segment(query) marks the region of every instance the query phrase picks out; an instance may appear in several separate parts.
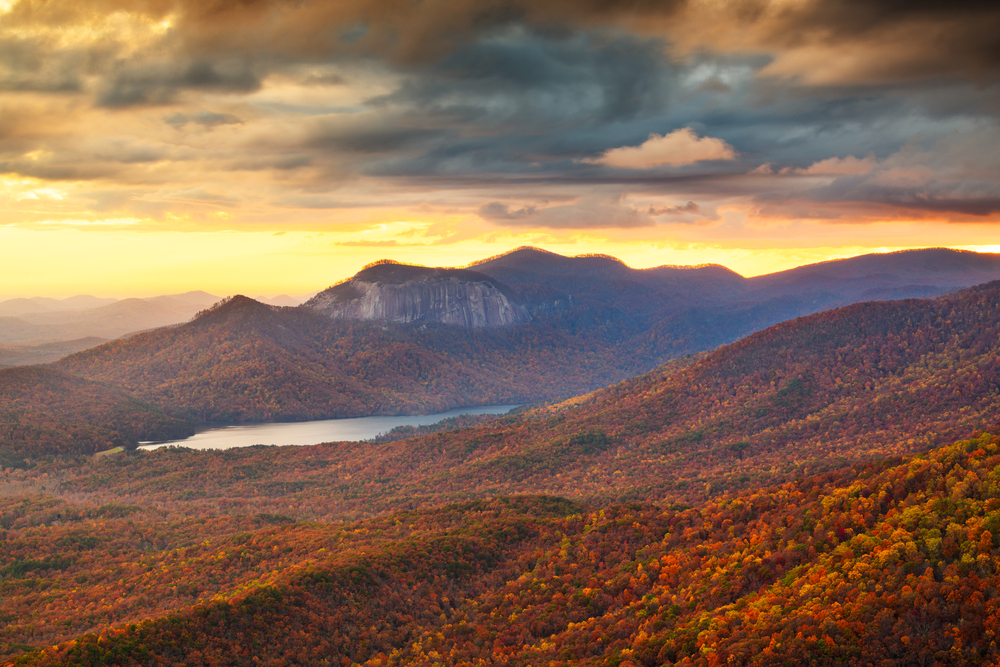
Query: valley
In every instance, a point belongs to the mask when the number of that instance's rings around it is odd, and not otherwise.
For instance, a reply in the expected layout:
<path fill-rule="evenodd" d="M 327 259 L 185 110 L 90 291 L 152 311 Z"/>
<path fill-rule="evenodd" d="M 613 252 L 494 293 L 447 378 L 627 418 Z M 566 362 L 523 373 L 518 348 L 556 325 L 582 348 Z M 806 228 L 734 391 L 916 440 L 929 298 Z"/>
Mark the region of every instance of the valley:
<path fill-rule="evenodd" d="M 634 270 L 608 257 L 551 258 L 527 248 L 455 272 L 380 263 L 297 308 L 273 307 L 245 297 L 228 298 L 182 324 L 142 333 L 72 354 L 49 366 L 0 369 L 4 416 L 0 426 L 0 658 L 12 665 L 332 664 L 351 665 L 598 665 L 640 667 L 674 664 L 995 664 L 1000 550 L 1000 282 L 948 283 L 992 271 L 993 258 L 951 252 L 840 260 L 779 278 L 744 279 L 719 267 Z M 149 434 L 188 433 L 195 422 L 284 420 L 415 412 L 500 401 L 537 403 L 508 415 L 410 428 L 369 441 L 222 450 L 134 449 Z M 379 286 L 423 282 L 414 300 Z"/>

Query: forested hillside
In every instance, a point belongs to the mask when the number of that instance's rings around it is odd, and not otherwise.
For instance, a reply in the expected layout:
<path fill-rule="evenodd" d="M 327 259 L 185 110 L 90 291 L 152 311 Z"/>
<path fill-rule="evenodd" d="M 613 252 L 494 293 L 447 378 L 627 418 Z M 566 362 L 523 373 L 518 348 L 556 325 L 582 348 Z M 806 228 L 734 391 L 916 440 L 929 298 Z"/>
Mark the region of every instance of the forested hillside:
<path fill-rule="evenodd" d="M 156 407 L 136 400 L 117 389 L 46 368 L 29 367 L 0 369 L 0 466 L 26 466 L 24 459 L 57 454 L 91 454 L 116 447 L 134 447 L 140 439 L 166 439 L 184 437 L 194 432 L 189 424 L 166 416 Z"/>
<path fill-rule="evenodd" d="M 307 308 L 274 308 L 245 297 L 234 297 L 201 314 L 188 324 L 141 334 L 67 357 L 55 365 L 61 370 L 121 387 L 177 416 L 200 421 L 257 421 L 349 417 L 376 414 L 427 414 L 465 405 L 517 403 L 579 394 L 639 372 L 641 361 L 611 355 L 599 339 L 588 335 L 573 336 L 546 325 L 488 330 L 472 330 L 431 323 L 420 327 L 347 320 L 332 320 Z"/>
<path fill-rule="evenodd" d="M 96 482 L 87 471 L 66 471 L 65 488 L 95 493 L 105 501 L 139 502 L 139 498 L 169 503 L 184 492 L 197 491 L 207 503 L 246 497 L 244 486 L 265 478 L 274 487 L 253 500 L 259 511 L 291 503 L 310 518 L 329 520 L 366 516 L 406 502 L 414 506 L 517 493 L 543 493 L 601 502 L 641 499 L 693 503 L 727 492 L 759 487 L 877 457 L 921 451 L 996 425 L 1000 408 L 1000 284 L 991 284 L 943 299 L 861 304 L 785 323 L 696 359 L 678 360 L 650 374 L 542 410 L 504 417 L 479 426 L 386 443 L 343 443 L 296 451 L 257 449 L 239 453 L 211 453 L 175 457 L 167 467 L 153 457 L 122 460 L 111 480 Z"/>
<path fill-rule="evenodd" d="M 690 509 L 639 504 L 586 507 L 550 498 L 497 499 L 416 512 L 393 510 L 374 520 L 336 526 L 296 522 L 274 515 L 221 516 L 167 521 L 171 513 L 116 504 L 89 509 L 40 498 L 4 503 L 0 611 L 7 620 L 0 649 L 10 656 L 38 646 L 42 651 L 20 655 L 18 665 L 236 665 L 241 664 L 506 665 L 819 664 L 995 664 L 1000 657 L 994 637 L 998 621 L 995 591 L 1000 581 L 1000 437 L 987 434 L 915 457 L 876 462 L 723 498 Z"/>

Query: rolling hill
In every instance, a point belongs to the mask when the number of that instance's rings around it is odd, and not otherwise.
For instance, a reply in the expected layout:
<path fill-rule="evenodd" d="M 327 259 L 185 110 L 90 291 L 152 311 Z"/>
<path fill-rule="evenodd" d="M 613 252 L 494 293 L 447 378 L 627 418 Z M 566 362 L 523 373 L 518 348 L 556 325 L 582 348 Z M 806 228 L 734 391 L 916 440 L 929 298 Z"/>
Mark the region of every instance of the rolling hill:
<path fill-rule="evenodd" d="M 63 357 L 76 352 L 91 348 L 108 341 L 107 339 L 95 337 L 89 337 L 80 339 L 33 345 L 0 345 L 0 366 L 25 366 L 51 363 Z"/>
<path fill-rule="evenodd" d="M 184 422 L 168 417 L 154 406 L 137 401 L 120 390 L 51 369 L 38 367 L 0 369 L 0 466 L 24 465 L 24 460 L 53 455 L 91 454 L 116 447 L 135 447 L 140 439 L 168 439 L 193 434 L 193 428 Z"/>

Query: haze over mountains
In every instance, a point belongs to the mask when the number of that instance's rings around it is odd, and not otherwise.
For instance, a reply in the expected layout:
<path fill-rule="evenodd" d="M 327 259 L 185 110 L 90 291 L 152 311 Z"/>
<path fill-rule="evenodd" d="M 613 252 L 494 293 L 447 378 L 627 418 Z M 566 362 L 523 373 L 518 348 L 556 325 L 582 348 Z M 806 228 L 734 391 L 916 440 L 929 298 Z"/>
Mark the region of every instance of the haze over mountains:
<path fill-rule="evenodd" d="M 17 314 L 0 317 L 0 343 L 36 344 L 90 337 L 110 339 L 135 332 L 185 321 L 201 310 L 218 301 L 218 297 L 202 292 L 190 292 L 183 294 L 154 297 L 144 299 L 134 298 L 115 300 L 100 306 L 84 308 L 56 308 L 52 303 L 44 310 L 26 311 L 26 300 L 17 299 L 0 303 L 0 312 L 11 312 Z"/>
<path fill-rule="evenodd" d="M 202 310 L 219 301 L 220 297 L 199 291 L 180 294 L 145 298 L 115 299 L 82 295 L 65 299 L 35 298 L 18 298 L 0 301 L 0 366 L 27 365 L 52 362 L 68 354 L 89 348 L 111 339 L 186 321 Z M 270 299 L 258 298 L 272 305 L 297 306 L 301 301 L 285 295 Z"/>

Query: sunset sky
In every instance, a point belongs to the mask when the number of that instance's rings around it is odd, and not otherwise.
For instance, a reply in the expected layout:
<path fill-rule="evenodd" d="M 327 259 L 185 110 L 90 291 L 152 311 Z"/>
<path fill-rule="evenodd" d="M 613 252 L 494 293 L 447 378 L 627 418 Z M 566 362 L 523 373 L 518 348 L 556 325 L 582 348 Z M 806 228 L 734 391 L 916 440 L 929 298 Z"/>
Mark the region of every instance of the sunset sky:
<path fill-rule="evenodd" d="M 606 251 L 637 267 L 718 262 L 748 276 L 860 253 L 929 246 L 1000 250 L 1000 4 L 871 0 L 541 0 L 0 0 L 0 296 L 138 296 L 201 289 L 217 294 L 301 294 L 321 289 L 379 258 L 453 267 L 528 244 L 568 255 Z"/>

